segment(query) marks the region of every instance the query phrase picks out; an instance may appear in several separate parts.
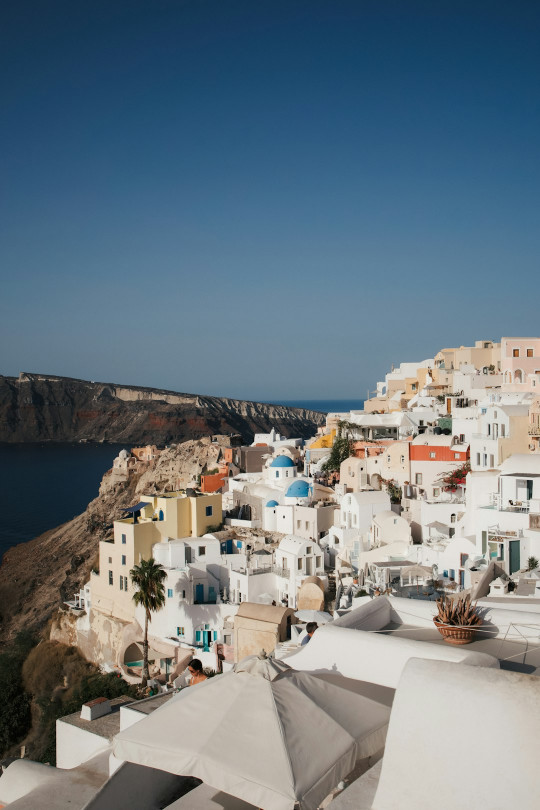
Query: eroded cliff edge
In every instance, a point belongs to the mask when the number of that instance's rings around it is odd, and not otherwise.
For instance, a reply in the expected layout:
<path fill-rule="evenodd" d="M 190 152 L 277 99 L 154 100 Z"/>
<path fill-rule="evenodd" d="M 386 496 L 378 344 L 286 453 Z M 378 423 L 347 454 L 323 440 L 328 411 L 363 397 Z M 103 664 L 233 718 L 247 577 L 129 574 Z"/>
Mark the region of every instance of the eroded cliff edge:
<path fill-rule="evenodd" d="M 0 376 L 0 442 L 73 442 L 84 441 L 163 445 L 214 434 L 238 433 L 248 442 L 256 432 L 267 432 L 273 427 L 285 436 L 306 438 L 313 435 L 325 419 L 324 414 L 314 411 L 218 397 L 178 393 L 164 390 L 86 381 L 69 378 L 27 373 L 21 373 L 18 378 Z"/>

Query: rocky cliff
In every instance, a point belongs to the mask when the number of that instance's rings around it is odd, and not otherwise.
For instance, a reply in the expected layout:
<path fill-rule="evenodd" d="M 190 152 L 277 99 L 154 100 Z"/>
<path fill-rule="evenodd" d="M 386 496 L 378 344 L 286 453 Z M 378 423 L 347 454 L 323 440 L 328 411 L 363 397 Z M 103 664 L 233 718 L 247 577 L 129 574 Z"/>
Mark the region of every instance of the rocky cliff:
<path fill-rule="evenodd" d="M 121 518 L 121 509 L 138 501 L 141 494 L 168 491 L 177 486 L 186 487 L 205 469 L 214 465 L 220 449 L 228 443 L 227 436 L 217 436 L 213 442 L 210 438 L 187 441 L 164 450 L 156 461 L 139 465 L 135 472 L 123 475 L 109 471 L 103 477 L 98 497 L 90 503 L 84 513 L 31 541 L 17 545 L 4 554 L 0 572 L 0 646 L 22 629 L 38 629 L 47 623 L 66 598 L 70 599 L 89 578 L 91 569 L 97 560 L 100 540 L 106 535 L 113 520 Z"/>
<path fill-rule="evenodd" d="M 273 427 L 286 436 L 308 437 L 314 434 L 318 426 L 324 423 L 324 415 L 316 411 L 217 397 L 196 395 L 132 386 L 125 386 L 37 374 L 21 373 L 18 378 L 0 376 L 0 442 L 55 442 L 102 441 L 141 445 L 152 444 L 161 445 L 216 434 L 238 433 L 248 442 L 256 432 L 267 432 Z"/>

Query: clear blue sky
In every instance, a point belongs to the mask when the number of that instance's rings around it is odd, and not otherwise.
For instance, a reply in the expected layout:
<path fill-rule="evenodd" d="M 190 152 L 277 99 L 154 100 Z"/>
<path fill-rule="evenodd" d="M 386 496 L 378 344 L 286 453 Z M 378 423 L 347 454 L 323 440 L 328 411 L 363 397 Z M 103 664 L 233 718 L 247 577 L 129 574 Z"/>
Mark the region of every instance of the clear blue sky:
<path fill-rule="evenodd" d="M 2 4 L 0 24 L 1 137 L 0 146 L 0 373 L 15 375 L 24 370 L 257 399 L 361 397 L 395 363 L 429 357 L 441 347 L 514 334 L 539 335 L 538 266 L 540 251 L 540 4 L 533 2 L 337 0 L 150 0 L 73 2 L 8 0 Z"/>

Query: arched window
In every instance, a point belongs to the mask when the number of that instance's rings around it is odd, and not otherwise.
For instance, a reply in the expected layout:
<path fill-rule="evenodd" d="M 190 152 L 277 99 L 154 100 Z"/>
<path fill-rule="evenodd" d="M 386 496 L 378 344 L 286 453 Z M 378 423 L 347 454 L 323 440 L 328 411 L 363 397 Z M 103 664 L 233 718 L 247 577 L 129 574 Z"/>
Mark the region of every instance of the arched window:
<path fill-rule="evenodd" d="M 163 521 L 164 519 L 164 513 L 162 509 L 160 509 L 159 512 L 159 521 Z"/>

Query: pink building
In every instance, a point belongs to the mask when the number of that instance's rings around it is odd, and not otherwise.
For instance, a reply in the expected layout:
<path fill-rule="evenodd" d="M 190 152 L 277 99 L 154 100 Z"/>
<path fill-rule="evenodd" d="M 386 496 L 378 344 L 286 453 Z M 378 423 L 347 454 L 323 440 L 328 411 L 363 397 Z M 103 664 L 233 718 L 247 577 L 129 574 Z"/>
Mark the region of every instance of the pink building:
<path fill-rule="evenodd" d="M 504 375 L 504 385 L 516 386 L 515 390 L 534 390 L 532 375 L 540 375 L 540 338 L 502 337 L 501 342 L 501 370 Z"/>

